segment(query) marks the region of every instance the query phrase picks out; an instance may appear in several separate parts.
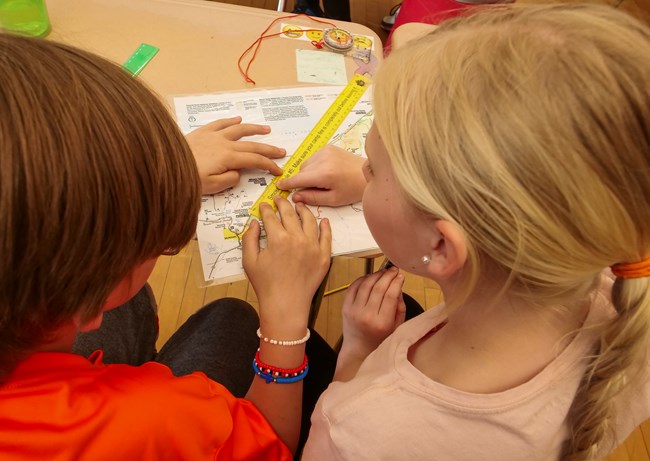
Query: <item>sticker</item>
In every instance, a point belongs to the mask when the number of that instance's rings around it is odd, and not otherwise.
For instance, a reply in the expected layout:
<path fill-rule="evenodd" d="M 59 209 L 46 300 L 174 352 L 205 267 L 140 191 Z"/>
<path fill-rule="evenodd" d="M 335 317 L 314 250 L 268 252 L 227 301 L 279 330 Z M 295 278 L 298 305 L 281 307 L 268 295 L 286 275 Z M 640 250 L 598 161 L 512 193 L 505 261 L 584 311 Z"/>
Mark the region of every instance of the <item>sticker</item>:
<path fill-rule="evenodd" d="M 365 36 L 357 35 L 353 37 L 353 43 L 355 47 L 362 49 L 371 49 L 372 47 L 372 40 Z"/>
<path fill-rule="evenodd" d="M 283 34 L 279 35 L 282 38 L 286 39 L 299 40 L 311 42 L 319 42 L 323 37 L 323 30 L 312 27 L 303 26 L 292 24 L 282 23 L 280 26 Z M 358 45 L 358 48 L 364 48 L 369 42 L 371 50 L 374 50 L 374 42 L 373 37 L 369 36 L 352 34 L 353 41 L 359 37 L 358 42 L 364 44 L 364 47 Z"/>
<path fill-rule="evenodd" d="M 321 30 L 308 30 L 306 33 L 307 38 L 308 38 L 312 41 L 318 42 L 322 39 L 323 35 L 323 31 Z"/>
<path fill-rule="evenodd" d="M 302 37 L 303 33 L 302 28 L 298 26 L 288 25 L 283 25 L 282 28 L 282 32 L 284 32 L 283 36 L 294 38 Z"/>

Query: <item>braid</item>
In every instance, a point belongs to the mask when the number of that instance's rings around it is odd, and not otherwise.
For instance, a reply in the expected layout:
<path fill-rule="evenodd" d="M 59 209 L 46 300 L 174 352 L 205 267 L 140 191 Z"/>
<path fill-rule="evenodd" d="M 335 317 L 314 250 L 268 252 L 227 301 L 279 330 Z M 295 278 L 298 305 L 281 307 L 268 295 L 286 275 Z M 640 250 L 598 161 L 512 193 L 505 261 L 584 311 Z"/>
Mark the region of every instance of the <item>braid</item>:
<path fill-rule="evenodd" d="M 568 419 L 570 435 L 563 448 L 562 460 L 577 461 L 596 459 L 612 449 L 620 442 L 613 438 L 614 429 L 613 424 L 616 397 L 634 377 L 638 365 L 645 362 L 645 357 L 648 332 L 650 328 L 650 284 L 648 277 L 637 279 L 616 279 L 612 294 L 612 300 L 618 315 L 603 331 L 571 407 Z"/>

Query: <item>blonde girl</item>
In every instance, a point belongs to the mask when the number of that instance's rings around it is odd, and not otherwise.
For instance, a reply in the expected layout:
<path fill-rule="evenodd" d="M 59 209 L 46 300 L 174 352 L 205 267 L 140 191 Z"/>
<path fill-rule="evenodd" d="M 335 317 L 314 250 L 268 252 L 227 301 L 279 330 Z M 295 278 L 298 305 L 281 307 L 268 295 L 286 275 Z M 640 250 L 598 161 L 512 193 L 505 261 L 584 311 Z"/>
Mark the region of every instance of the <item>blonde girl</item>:
<path fill-rule="evenodd" d="M 366 187 L 363 198 L 366 220 L 384 254 L 400 268 L 437 281 L 447 301 L 395 329 L 403 317 L 402 278 L 394 268 L 354 282 L 344 304 L 344 339 L 334 382 L 317 404 L 303 459 L 574 460 L 601 459 L 650 415 L 648 348 L 650 321 L 650 32 L 645 25 L 614 9 L 586 4 L 499 8 L 442 24 L 435 32 L 391 54 L 379 70 L 374 90 L 375 124 L 367 138 Z"/>

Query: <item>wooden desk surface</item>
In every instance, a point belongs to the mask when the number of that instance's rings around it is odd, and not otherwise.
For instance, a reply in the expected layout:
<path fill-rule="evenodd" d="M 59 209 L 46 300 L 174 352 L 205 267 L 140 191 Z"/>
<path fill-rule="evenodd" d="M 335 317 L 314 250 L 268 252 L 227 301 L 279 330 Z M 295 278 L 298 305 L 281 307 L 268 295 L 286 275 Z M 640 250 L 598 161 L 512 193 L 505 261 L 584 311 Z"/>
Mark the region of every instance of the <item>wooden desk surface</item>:
<path fill-rule="evenodd" d="M 310 85 L 297 82 L 295 49 L 315 49 L 309 41 L 293 40 L 277 37 L 265 39 L 249 73 L 258 85 L 246 84 L 237 67 L 237 59 L 273 20 L 286 14 L 273 11 L 198 0 L 47 0 L 53 30 L 47 39 L 60 41 L 92 51 L 121 64 L 144 42 L 160 48 L 158 53 L 139 76 L 161 95 L 168 97 L 176 95 L 283 86 Z M 336 20 L 336 25 L 356 34 L 361 34 L 373 37 L 376 45 L 375 55 L 381 59 L 382 53 L 381 42 L 373 32 L 365 26 Z M 281 22 L 321 28 L 327 27 L 303 17 L 280 21 L 272 32 L 279 32 Z M 346 58 L 348 74 L 350 78 L 357 66 L 352 58 Z"/>

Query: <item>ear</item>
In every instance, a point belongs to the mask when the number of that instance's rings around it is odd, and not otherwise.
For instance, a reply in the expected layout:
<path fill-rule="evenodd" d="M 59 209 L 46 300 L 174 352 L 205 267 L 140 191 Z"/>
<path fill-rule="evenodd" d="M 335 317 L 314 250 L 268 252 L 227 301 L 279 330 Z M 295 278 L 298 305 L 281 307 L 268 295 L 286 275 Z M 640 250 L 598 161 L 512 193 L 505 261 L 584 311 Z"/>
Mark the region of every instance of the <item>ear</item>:
<path fill-rule="evenodd" d="M 433 224 L 435 231 L 433 232 L 430 251 L 430 261 L 425 268 L 427 272 L 433 279 L 446 279 L 451 277 L 463 268 L 467 259 L 467 244 L 463 233 L 458 226 L 448 221 L 440 220 L 436 220 Z"/>
<path fill-rule="evenodd" d="M 86 322 L 82 322 L 78 314 L 73 317 L 74 324 L 79 332 L 87 332 L 99 329 L 101 325 L 103 318 L 103 312 L 100 312 L 97 316 Z"/>

